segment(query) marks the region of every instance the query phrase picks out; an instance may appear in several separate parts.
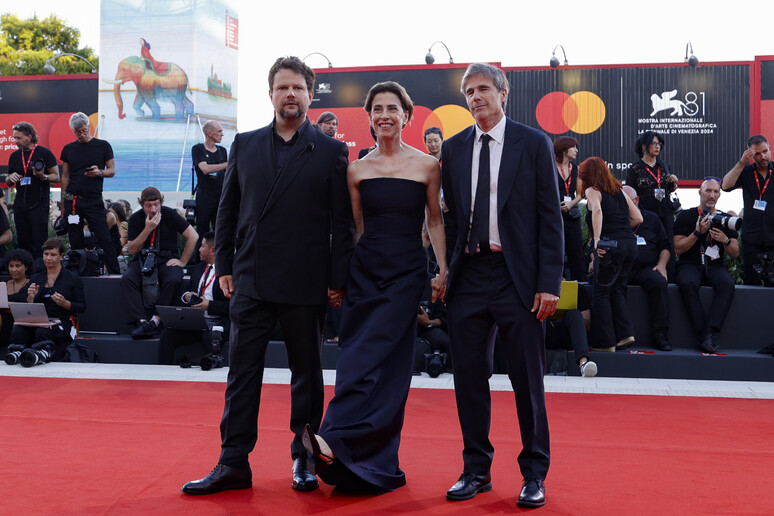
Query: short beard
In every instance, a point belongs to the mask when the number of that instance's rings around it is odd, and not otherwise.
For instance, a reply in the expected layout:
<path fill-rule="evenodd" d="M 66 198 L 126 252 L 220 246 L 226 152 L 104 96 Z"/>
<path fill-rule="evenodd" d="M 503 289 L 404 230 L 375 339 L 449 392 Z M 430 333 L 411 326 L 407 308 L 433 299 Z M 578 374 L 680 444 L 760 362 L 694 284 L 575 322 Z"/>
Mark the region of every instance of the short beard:
<path fill-rule="evenodd" d="M 297 120 L 306 116 L 306 112 L 301 110 L 299 105 L 295 105 L 300 109 L 295 113 L 291 113 L 283 108 L 278 113 L 279 117 L 287 121 L 292 121 Z"/>

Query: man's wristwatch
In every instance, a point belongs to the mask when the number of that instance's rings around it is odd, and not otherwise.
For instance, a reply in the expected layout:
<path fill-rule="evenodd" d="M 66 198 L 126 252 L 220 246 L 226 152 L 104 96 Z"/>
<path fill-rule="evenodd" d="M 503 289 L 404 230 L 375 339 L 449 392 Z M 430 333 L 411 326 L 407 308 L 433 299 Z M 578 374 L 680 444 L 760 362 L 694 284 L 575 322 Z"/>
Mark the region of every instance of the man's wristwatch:
<path fill-rule="evenodd" d="M 692 233 L 692 234 L 698 238 L 701 238 L 701 234 L 696 230 L 694 229 Z"/>
<path fill-rule="evenodd" d="M 730 239 L 729 237 L 725 243 L 723 243 L 723 246 L 728 246 L 730 243 Z"/>

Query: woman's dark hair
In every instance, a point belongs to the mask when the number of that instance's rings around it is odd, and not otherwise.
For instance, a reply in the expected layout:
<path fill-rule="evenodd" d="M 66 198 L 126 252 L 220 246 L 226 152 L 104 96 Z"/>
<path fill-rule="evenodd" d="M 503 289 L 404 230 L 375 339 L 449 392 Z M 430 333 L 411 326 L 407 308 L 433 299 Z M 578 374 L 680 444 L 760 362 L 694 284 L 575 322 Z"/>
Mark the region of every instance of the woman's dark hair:
<path fill-rule="evenodd" d="M 634 149 L 636 154 L 642 159 L 644 152 L 642 148 L 643 146 L 647 147 L 653 140 L 655 136 L 662 145 L 662 150 L 665 143 L 664 137 L 660 133 L 653 131 L 646 131 L 636 140 Z"/>
<path fill-rule="evenodd" d="M 123 204 L 119 202 L 114 202 L 109 205 L 109 209 L 114 211 L 119 221 L 123 222 L 127 221 L 127 216 Z"/>
<path fill-rule="evenodd" d="M 61 255 L 64 255 L 65 249 L 63 241 L 57 238 L 48 238 L 43 244 L 41 248 L 44 251 L 48 250 L 57 249 Z"/>
<path fill-rule="evenodd" d="M 374 98 L 377 94 L 385 92 L 390 92 L 396 95 L 400 100 L 403 110 L 408 113 L 407 123 L 410 121 L 413 115 L 414 107 L 413 102 L 403 86 L 393 81 L 387 81 L 385 82 L 377 83 L 372 86 L 367 94 L 364 109 L 370 114 Z"/>
<path fill-rule="evenodd" d="M 439 139 L 443 140 L 443 137 L 441 129 L 437 127 L 431 127 L 427 129 L 426 129 L 424 133 L 424 140 L 426 141 L 427 136 L 431 134 L 436 134 L 441 138 Z"/>
<path fill-rule="evenodd" d="M 578 142 L 575 138 L 567 136 L 560 136 L 553 142 L 554 153 L 557 161 L 561 161 L 564 157 L 564 153 L 571 148 L 578 146 Z"/>
<path fill-rule="evenodd" d="M 13 125 L 12 130 L 19 131 L 31 137 L 31 143 L 38 143 L 39 138 L 33 125 L 27 122 L 22 121 L 17 123 L 18 124 Z"/>
<path fill-rule="evenodd" d="M 24 265 L 26 270 L 26 274 L 28 278 L 32 271 L 33 265 L 33 258 L 31 254 L 25 249 L 18 248 L 10 250 L 5 256 L 5 263 L 8 264 L 12 261 L 17 261 Z"/>
<path fill-rule="evenodd" d="M 598 157 L 590 157 L 582 162 L 579 167 L 578 177 L 582 182 L 583 190 L 593 187 L 601 192 L 605 192 L 612 195 L 616 195 L 621 190 L 622 186 L 620 182 L 613 176 L 604 160 Z"/>

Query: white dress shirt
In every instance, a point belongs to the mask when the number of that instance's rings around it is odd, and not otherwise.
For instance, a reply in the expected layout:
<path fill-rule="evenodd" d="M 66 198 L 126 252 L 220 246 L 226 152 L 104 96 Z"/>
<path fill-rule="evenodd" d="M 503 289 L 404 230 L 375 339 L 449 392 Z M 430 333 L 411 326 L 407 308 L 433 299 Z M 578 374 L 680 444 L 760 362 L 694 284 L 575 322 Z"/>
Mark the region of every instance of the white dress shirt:
<path fill-rule="evenodd" d="M 489 220 L 489 239 L 491 251 L 501 252 L 502 248 L 499 233 L 497 214 L 497 193 L 499 173 L 503 150 L 506 119 L 504 115 L 500 120 L 490 131 L 485 134 L 476 123 L 473 152 L 472 156 L 471 187 L 470 226 L 472 227 L 473 214 L 479 173 L 479 160 L 482 147 L 481 136 L 487 134 L 492 138 L 489 144 L 490 155 Z"/>

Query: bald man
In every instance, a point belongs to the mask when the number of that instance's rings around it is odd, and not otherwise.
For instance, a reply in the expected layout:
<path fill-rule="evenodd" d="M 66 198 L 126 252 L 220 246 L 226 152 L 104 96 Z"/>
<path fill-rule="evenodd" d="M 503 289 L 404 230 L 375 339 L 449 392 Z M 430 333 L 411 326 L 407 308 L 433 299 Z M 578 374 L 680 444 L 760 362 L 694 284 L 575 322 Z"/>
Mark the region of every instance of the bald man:
<path fill-rule="evenodd" d="M 696 334 L 697 344 L 703 353 L 715 354 L 718 348 L 718 337 L 734 296 L 735 284 L 728 269 L 724 263 L 724 255 L 728 254 L 732 258 L 737 258 L 740 252 L 737 232 L 726 228 L 719 228 L 712 225 L 710 218 L 717 213 L 716 204 L 720 194 L 720 183 L 712 178 L 702 183 L 699 190 L 700 205 L 693 208 L 682 210 L 676 218 L 674 226 L 674 248 L 679 258 L 676 271 L 676 279 L 687 314 Z M 706 317 L 699 296 L 699 288 L 702 285 L 712 286 L 715 292 L 709 311 Z"/>
<path fill-rule="evenodd" d="M 672 347 L 667 340 L 668 324 L 667 266 L 671 256 L 671 246 L 665 229 L 658 215 L 653 212 L 640 208 L 644 221 L 633 229 L 637 239 L 637 256 L 629 278 L 629 285 L 640 285 L 647 294 L 649 303 L 651 326 L 651 345 L 655 348 L 662 351 L 671 351 Z M 639 196 L 634 188 L 624 185 L 623 190 L 639 208 Z"/>
<path fill-rule="evenodd" d="M 223 129 L 219 122 L 211 120 L 202 125 L 202 131 L 205 137 L 205 141 L 192 147 L 192 159 L 195 169 L 197 178 L 196 197 L 196 231 L 201 235 L 215 228 L 217 211 L 223 182 L 223 173 L 227 165 L 227 152 L 225 148 L 217 144 L 221 142 L 223 137 Z"/>

